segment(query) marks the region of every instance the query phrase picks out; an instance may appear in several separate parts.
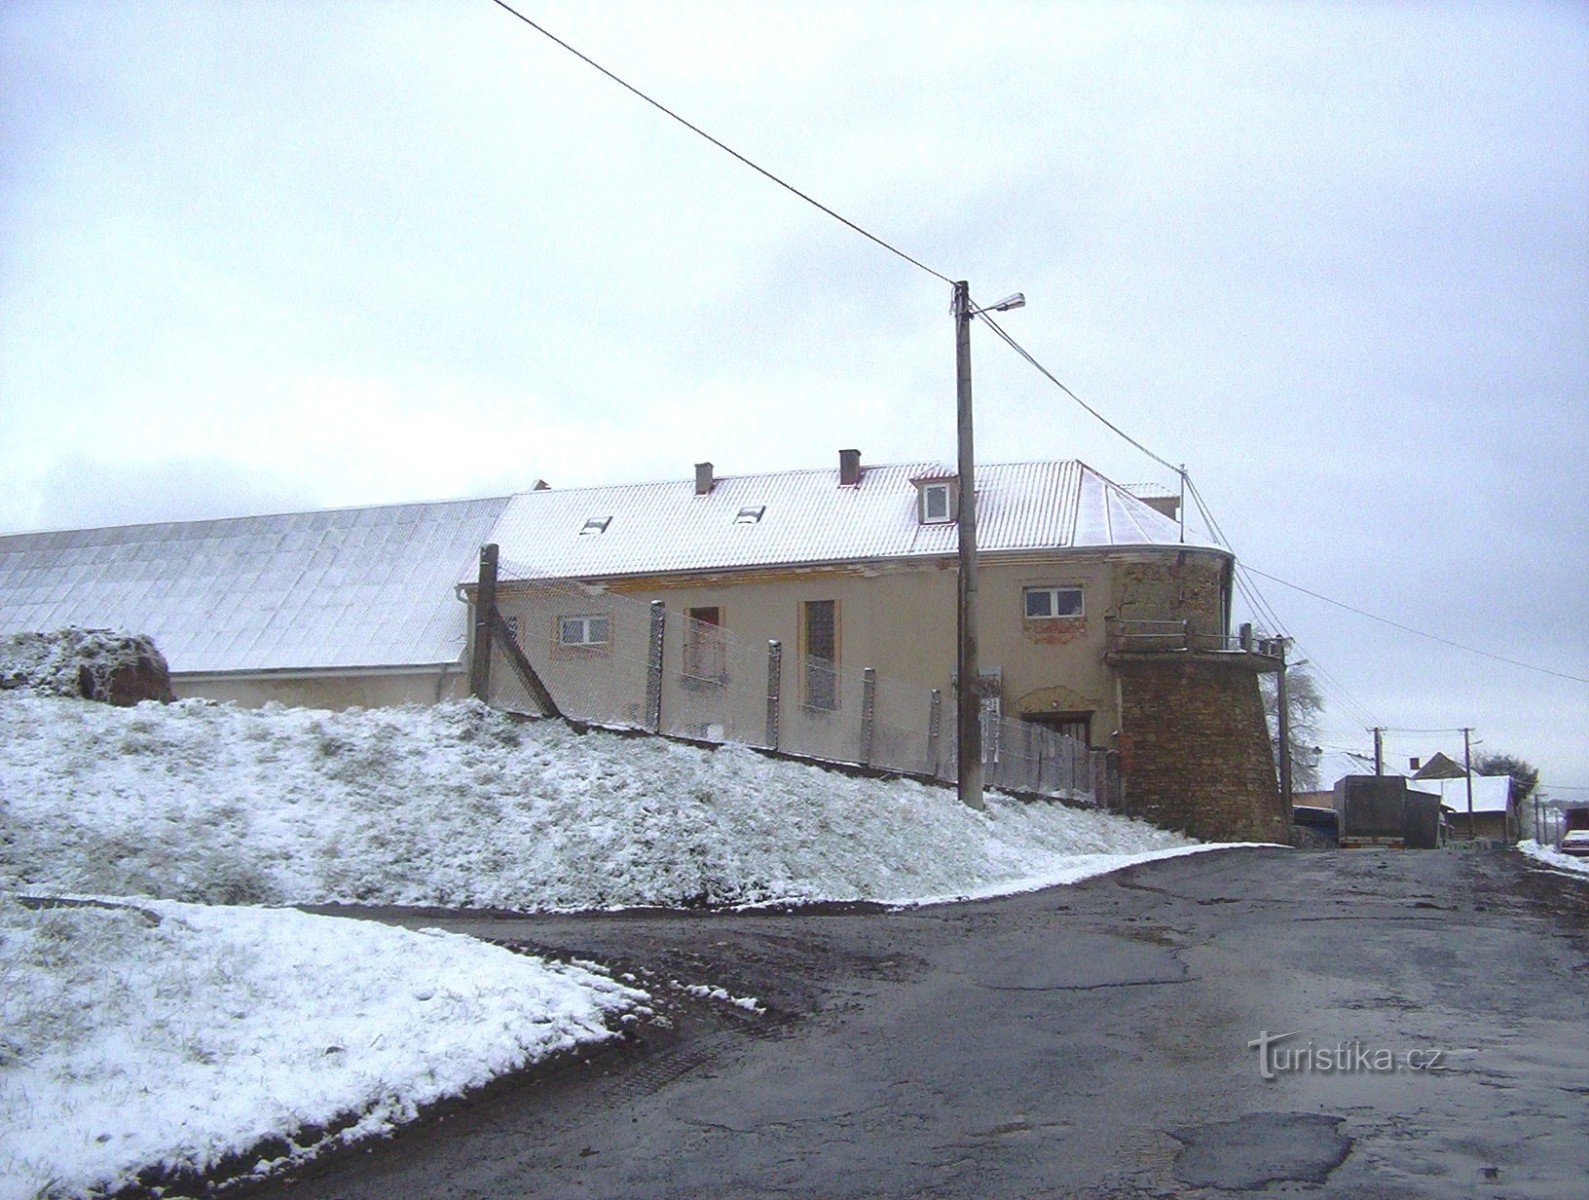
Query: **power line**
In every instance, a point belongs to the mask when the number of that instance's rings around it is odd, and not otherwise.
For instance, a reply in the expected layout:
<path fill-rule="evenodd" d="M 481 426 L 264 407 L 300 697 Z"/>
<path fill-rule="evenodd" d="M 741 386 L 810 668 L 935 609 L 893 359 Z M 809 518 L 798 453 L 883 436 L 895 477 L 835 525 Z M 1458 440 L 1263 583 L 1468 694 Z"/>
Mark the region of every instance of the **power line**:
<path fill-rule="evenodd" d="M 954 281 L 825 205 L 734 149 L 637 88 L 502 0 L 492 0 L 496 5 L 659 111 L 789 192 L 898 257 L 943 282 L 953 285 Z"/>
<path fill-rule="evenodd" d="M 1441 644 L 1528 670 L 1575 682 L 1589 683 L 1588 678 L 1554 670 L 1491 652 L 1418 629 L 1364 610 L 1261 571 L 1248 565 L 1244 569 L 1281 585 L 1360 616 Z"/>
<path fill-rule="evenodd" d="M 996 323 L 987 312 L 978 312 L 977 316 L 995 332 L 999 338 L 1040 373 L 1096 419 L 1148 457 L 1178 475 L 1182 474 L 1181 468 L 1169 462 L 1126 433 L 1096 409 L 1078 396 L 1055 376 Z"/>

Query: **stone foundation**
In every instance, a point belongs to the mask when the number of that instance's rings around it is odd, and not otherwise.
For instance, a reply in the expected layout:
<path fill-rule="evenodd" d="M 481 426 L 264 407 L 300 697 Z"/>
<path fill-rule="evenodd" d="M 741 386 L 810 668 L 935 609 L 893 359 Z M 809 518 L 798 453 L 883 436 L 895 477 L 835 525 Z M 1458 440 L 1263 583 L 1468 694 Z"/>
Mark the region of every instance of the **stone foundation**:
<path fill-rule="evenodd" d="M 1207 840 L 1286 842 L 1290 823 L 1281 801 L 1257 678 L 1266 661 L 1247 655 L 1194 655 L 1185 652 L 1157 655 L 1120 655 L 1114 664 L 1120 681 L 1122 712 L 1119 746 L 1125 810 L 1158 825 Z"/>

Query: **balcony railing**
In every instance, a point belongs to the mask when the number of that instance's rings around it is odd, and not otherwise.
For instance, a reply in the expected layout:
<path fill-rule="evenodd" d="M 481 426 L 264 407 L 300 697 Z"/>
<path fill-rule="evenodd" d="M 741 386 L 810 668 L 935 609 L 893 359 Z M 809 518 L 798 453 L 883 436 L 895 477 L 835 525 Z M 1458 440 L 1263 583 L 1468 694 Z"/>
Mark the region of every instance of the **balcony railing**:
<path fill-rule="evenodd" d="M 1189 652 L 1224 654 L 1252 654 L 1267 658 L 1279 659 L 1279 649 L 1272 639 L 1255 635 L 1248 626 L 1238 635 L 1212 634 L 1194 631 L 1187 620 L 1110 620 L 1108 624 L 1108 649 L 1115 654 Z"/>

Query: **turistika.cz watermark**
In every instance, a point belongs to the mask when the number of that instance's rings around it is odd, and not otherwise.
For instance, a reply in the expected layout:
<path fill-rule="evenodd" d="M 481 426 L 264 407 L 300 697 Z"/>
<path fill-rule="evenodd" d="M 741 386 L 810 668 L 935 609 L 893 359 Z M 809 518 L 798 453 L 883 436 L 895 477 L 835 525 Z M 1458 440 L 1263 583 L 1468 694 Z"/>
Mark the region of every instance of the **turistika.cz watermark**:
<path fill-rule="evenodd" d="M 1291 1041 L 1301 1035 L 1296 1031 L 1277 1034 L 1261 1031 L 1257 1038 L 1247 1043 L 1248 1048 L 1258 1051 L 1260 1077 L 1271 1081 L 1282 1075 L 1305 1074 L 1364 1074 L 1414 1072 L 1435 1072 L 1444 1070 L 1445 1050 L 1432 1048 L 1416 1048 L 1401 1050 L 1367 1045 L 1356 1039 L 1321 1046 L 1312 1039 L 1302 1043 Z"/>

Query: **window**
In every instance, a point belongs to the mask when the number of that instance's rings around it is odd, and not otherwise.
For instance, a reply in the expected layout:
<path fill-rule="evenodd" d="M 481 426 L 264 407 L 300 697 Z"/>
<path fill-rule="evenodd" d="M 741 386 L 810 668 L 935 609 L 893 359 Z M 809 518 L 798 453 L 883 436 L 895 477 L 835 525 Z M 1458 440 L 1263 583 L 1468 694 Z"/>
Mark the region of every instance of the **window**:
<path fill-rule="evenodd" d="M 722 627 L 722 610 L 715 606 L 688 608 L 684 635 L 684 675 L 690 679 L 719 683 L 726 681 L 726 650 Z"/>
<path fill-rule="evenodd" d="M 740 508 L 735 520 L 735 524 L 754 524 L 759 523 L 765 513 L 766 505 Z"/>
<path fill-rule="evenodd" d="M 580 531 L 581 536 L 592 535 L 597 535 L 605 532 L 612 521 L 612 515 L 602 517 L 592 517 L 587 519 Z"/>
<path fill-rule="evenodd" d="M 803 601 L 801 637 L 804 657 L 804 705 L 815 710 L 831 711 L 838 708 L 837 665 L 838 655 L 837 624 L 837 602 L 832 600 Z"/>
<path fill-rule="evenodd" d="M 558 642 L 564 646 L 582 646 L 605 645 L 609 642 L 609 618 L 605 615 L 585 615 L 563 616 L 558 618 Z"/>
<path fill-rule="evenodd" d="M 1029 587 L 1024 589 L 1024 615 L 1029 619 L 1066 618 L 1080 617 L 1084 615 L 1083 598 L 1083 589 L 1079 587 Z"/>
<path fill-rule="evenodd" d="M 956 493 L 957 483 L 953 478 L 939 478 L 913 480 L 918 490 L 918 522 L 922 524 L 948 524 L 956 521 Z"/>

